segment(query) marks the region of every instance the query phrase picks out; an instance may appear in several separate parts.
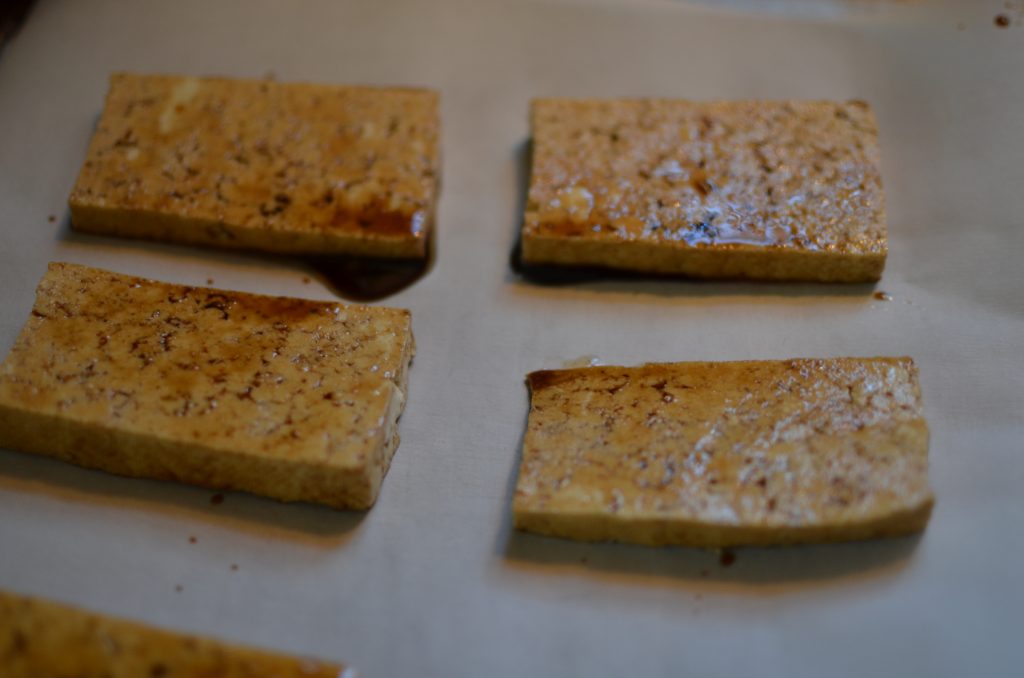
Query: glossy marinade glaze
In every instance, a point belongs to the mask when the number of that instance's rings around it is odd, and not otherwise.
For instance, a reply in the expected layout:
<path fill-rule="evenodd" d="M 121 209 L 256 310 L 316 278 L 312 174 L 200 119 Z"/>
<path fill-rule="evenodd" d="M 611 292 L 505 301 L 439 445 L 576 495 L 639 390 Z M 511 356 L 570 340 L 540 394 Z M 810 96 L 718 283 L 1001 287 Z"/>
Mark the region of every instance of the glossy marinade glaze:
<path fill-rule="evenodd" d="M 396 424 L 403 407 L 407 369 L 414 350 L 409 311 L 274 297 L 161 283 L 72 264 L 53 264 L 39 286 L 33 313 L 0 370 L 0 445 L 131 476 L 178 480 L 210 487 L 246 490 L 284 500 L 314 501 L 342 508 L 366 508 L 373 503 L 398 441 Z"/>
<path fill-rule="evenodd" d="M 105 106 L 69 201 L 74 228 L 86 231 L 198 244 L 309 254 L 352 254 L 385 257 L 424 257 L 434 218 L 439 169 L 439 115 L 437 94 L 429 90 L 331 86 L 268 81 L 127 74 L 112 75 Z"/>
<path fill-rule="evenodd" d="M 933 501 L 927 478 L 928 428 L 923 418 L 916 366 L 907 358 L 840 359 L 646 365 L 638 368 L 599 367 L 537 372 L 530 374 L 531 408 L 514 505 L 517 526 L 523 529 L 583 539 L 612 539 L 654 544 L 676 543 L 709 547 L 853 539 L 923 530 Z"/>
<path fill-rule="evenodd" d="M 523 230 L 523 258 L 528 263 L 594 265 L 661 273 L 680 273 L 700 276 L 827 280 L 871 280 L 879 277 L 888 251 L 876 121 L 870 107 L 863 102 L 789 101 L 725 101 L 701 103 L 670 100 L 594 100 L 544 99 L 532 103 L 533 158 L 531 178 Z"/>

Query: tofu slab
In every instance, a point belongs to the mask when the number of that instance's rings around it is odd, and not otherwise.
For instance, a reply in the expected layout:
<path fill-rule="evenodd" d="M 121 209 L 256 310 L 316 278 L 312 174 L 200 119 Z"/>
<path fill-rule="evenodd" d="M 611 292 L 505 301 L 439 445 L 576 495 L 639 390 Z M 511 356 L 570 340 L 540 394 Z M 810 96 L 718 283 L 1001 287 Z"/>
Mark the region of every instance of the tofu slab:
<path fill-rule="evenodd" d="M 888 252 L 876 119 L 866 102 L 739 101 L 695 102 L 671 100 L 591 100 L 543 99 L 532 102 L 533 161 L 528 198 L 522 233 L 522 263 L 586 266 L 708 278 L 858 282 L 879 280 Z"/>
<path fill-rule="evenodd" d="M 268 81 L 125 74 L 112 75 L 104 109 L 69 201 L 73 228 L 85 232 L 183 243 L 290 253 L 339 254 L 405 258 L 424 258 L 434 218 L 439 168 L 439 95 L 428 90 L 289 84 Z"/>
<path fill-rule="evenodd" d="M 136 678 L 140 676 L 210 678 L 354 678 L 355 672 L 337 663 L 298 657 L 226 643 L 210 638 L 161 630 L 142 624 L 88 612 L 62 604 L 0 591 L 0 674 L 8 678 L 36 678 L 71 675 L 77 678 Z"/>
<path fill-rule="evenodd" d="M 927 481 L 928 429 L 922 413 L 916 366 L 909 358 L 844 358 L 745 362 L 653 364 L 637 367 L 598 367 L 530 373 L 531 406 L 513 507 L 515 526 L 520 530 L 581 540 L 611 540 L 651 545 L 684 545 L 710 548 L 851 540 L 901 535 L 924 530 L 934 500 Z"/>
<path fill-rule="evenodd" d="M 409 311 L 274 297 L 167 284 L 71 264 L 54 263 L 41 281 L 30 317 L 0 369 L 0 447 L 36 453 L 126 476 L 173 480 L 214 488 L 239 489 L 281 500 L 315 502 L 339 508 L 366 509 L 373 504 L 398 442 L 397 421 L 403 408 L 407 369 L 414 350 Z"/>

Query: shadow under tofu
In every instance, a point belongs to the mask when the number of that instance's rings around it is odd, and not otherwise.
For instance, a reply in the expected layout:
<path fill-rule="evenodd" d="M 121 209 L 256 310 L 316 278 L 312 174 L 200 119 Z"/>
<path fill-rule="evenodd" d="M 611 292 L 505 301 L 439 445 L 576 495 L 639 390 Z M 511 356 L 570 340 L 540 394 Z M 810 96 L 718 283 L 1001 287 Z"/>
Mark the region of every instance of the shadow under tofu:
<path fill-rule="evenodd" d="M 578 542 L 515 532 L 507 534 L 504 553 L 507 564 L 528 569 L 611 577 L 619 581 L 656 585 L 674 584 L 683 586 L 759 590 L 797 588 L 823 585 L 848 579 L 893 574 L 907 564 L 920 540 L 919 536 L 851 543 L 727 549 L 720 552 L 682 547 L 654 548 L 627 544 Z"/>
<path fill-rule="evenodd" d="M 433 269 L 436 259 L 437 224 L 428 233 L 425 258 L 418 260 L 411 260 L 324 255 L 310 255 L 295 257 L 316 271 L 331 290 L 346 300 L 360 302 L 377 301 L 396 294 L 409 287 L 424 277 Z"/>
<path fill-rule="evenodd" d="M 255 264 L 268 269 L 294 269 L 297 273 L 308 274 L 319 279 L 334 293 L 346 301 L 361 303 L 379 301 L 399 293 L 417 282 L 433 270 L 436 259 L 436 224 L 429 234 L 426 256 L 422 259 L 410 260 L 332 255 L 281 255 L 250 250 L 184 245 L 152 240 L 114 237 L 77 232 L 72 228 L 69 210 L 65 210 L 56 237 L 64 242 L 87 245 L 116 245 L 157 254 L 172 256 L 184 255 L 213 263 L 229 263 L 237 265 Z"/>
<path fill-rule="evenodd" d="M 0 6 L 0 56 L 8 43 L 20 30 L 35 4 L 35 0 L 5 0 Z"/>
<path fill-rule="evenodd" d="M 75 466 L 58 460 L 32 454 L 0 450 L 0 490 L 46 495 L 65 502 L 111 506 L 120 509 L 150 512 L 184 520 L 210 523 L 234 530 L 270 538 L 292 541 L 315 547 L 332 548 L 342 545 L 350 538 L 365 516 L 365 512 L 349 512 L 311 504 L 280 502 L 245 493 L 209 489 L 166 481 L 130 478 Z"/>
<path fill-rule="evenodd" d="M 689 278 L 677 275 L 626 271 L 596 266 L 568 266 L 523 264 L 521 230 L 527 206 L 533 154 L 532 138 L 519 143 L 514 154 L 517 182 L 517 211 L 512 221 L 515 225 L 505 282 L 514 285 L 526 285 L 550 289 L 575 289 L 612 293 L 630 293 L 669 297 L 716 297 L 749 296 L 797 298 L 831 296 L 869 299 L 877 283 L 852 283 L 774 282 L 742 280 L 710 280 Z"/>
<path fill-rule="evenodd" d="M 513 529 L 511 512 L 528 420 L 527 414 L 514 457 L 514 464 L 506 487 L 505 502 L 495 550 L 505 566 L 550 576 L 554 575 L 585 576 L 641 585 L 783 593 L 788 590 L 832 584 L 851 579 L 893 575 L 909 562 L 921 539 L 920 535 L 899 538 L 830 544 L 813 544 L 776 547 L 748 547 L 725 549 L 720 551 L 683 547 L 656 547 L 604 542 L 581 542 L 520 532 Z"/>

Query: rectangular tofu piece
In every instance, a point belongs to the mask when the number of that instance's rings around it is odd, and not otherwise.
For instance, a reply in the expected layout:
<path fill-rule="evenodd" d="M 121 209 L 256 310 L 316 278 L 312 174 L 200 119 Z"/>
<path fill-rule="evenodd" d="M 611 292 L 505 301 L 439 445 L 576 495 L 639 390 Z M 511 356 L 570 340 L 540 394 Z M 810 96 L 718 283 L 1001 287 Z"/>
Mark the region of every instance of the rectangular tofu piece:
<path fill-rule="evenodd" d="M 681 545 L 711 548 L 852 540 L 907 534 L 924 530 L 934 500 L 927 481 L 928 428 L 923 416 L 916 366 L 909 358 L 843 358 L 740 362 L 653 364 L 637 367 L 595 367 L 530 373 L 531 406 L 513 507 L 515 526 L 520 530 L 587 541 L 610 540 L 651 545 Z"/>
<path fill-rule="evenodd" d="M 434 219 L 439 170 L 439 96 L 429 90 L 290 84 L 266 81 L 125 74 L 114 74 L 111 79 L 104 109 L 69 201 L 73 228 L 84 232 L 185 243 L 286 253 L 340 254 L 400 258 L 424 258 Z"/>
<path fill-rule="evenodd" d="M 276 652 L 240 646 L 205 637 L 157 629 L 143 624 L 115 618 L 40 599 L 0 591 L 0 673 L 6 678 L 35 678 L 61 676 L 124 678 L 147 676 L 216 676 L 220 678 L 280 678 L 297 677 L 343 678 L 356 674 L 338 663 L 292 656 Z"/>
<path fill-rule="evenodd" d="M 243 490 L 285 501 L 310 501 L 338 508 L 367 509 L 374 501 L 398 443 L 397 422 L 403 408 L 407 369 L 414 351 L 409 311 L 339 304 L 166 284 L 72 264 L 54 263 L 41 281 L 32 313 L 0 371 L 0 447 L 36 453 L 126 476 L 173 480 L 214 488 Z"/>
<path fill-rule="evenodd" d="M 533 161 L 522 239 L 522 263 L 601 267 L 657 274 L 677 274 L 695 277 L 836 282 L 878 281 L 888 252 L 876 119 L 866 102 L 720 101 L 704 103 L 672 100 L 590 100 L 544 99 L 532 102 Z"/>

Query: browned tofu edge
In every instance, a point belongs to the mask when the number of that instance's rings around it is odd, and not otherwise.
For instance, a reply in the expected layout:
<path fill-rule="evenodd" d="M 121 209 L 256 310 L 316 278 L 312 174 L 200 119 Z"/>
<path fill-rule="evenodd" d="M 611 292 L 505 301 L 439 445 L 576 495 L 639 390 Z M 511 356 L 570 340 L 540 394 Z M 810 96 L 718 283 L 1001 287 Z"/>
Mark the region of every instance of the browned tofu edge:
<path fill-rule="evenodd" d="M 600 512 L 571 514 L 563 512 L 539 512 L 522 510 L 514 512 L 513 526 L 520 531 L 587 542 L 611 541 L 651 546 L 682 546 L 715 549 L 744 546 L 777 546 L 807 543 L 831 543 L 903 536 L 919 533 L 926 528 L 934 503 L 934 499 L 913 509 L 890 514 L 883 519 L 853 522 L 845 525 L 830 525 L 765 529 L 752 526 L 727 526 L 668 518 L 627 519 Z"/>
<path fill-rule="evenodd" d="M 748 245 L 735 245 L 703 248 L 680 245 L 634 241 L 596 240 L 526 234 L 522 238 L 522 262 L 527 265 L 553 265 L 608 268 L 615 270 L 698 278 L 851 283 L 877 282 L 882 276 L 886 260 L 886 253 L 844 254 L 821 251 L 803 251 Z"/>
<path fill-rule="evenodd" d="M 269 252 L 279 254 L 320 255 L 346 255 L 377 258 L 416 259 L 425 257 L 434 226 L 436 203 L 424 226 L 424 236 L 415 238 L 380 234 L 367 234 L 294 231 L 263 229 L 237 226 L 218 221 L 148 210 L 101 207 L 77 199 L 72 195 L 68 201 L 73 229 L 79 232 L 190 245 Z"/>

